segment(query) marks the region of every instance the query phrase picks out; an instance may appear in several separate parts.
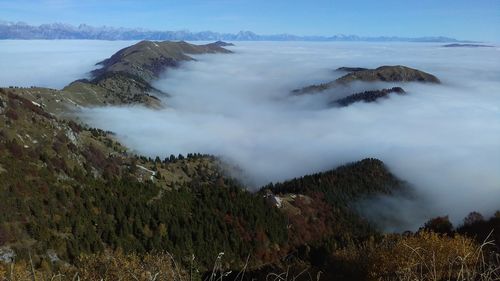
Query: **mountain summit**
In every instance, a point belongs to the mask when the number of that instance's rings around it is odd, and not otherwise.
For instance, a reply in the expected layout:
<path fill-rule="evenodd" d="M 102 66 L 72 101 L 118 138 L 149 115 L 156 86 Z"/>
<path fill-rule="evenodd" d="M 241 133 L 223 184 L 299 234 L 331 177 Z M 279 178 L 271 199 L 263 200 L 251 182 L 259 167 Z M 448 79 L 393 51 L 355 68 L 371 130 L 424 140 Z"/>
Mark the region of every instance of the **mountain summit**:
<path fill-rule="evenodd" d="M 347 74 L 333 81 L 316 85 L 312 85 L 299 89 L 293 90 L 293 94 L 298 94 L 296 95 L 314 93 L 323 91 L 346 85 L 356 81 L 363 82 L 416 82 L 435 83 L 439 84 L 440 80 L 435 76 L 426 72 L 416 69 L 400 65 L 393 66 L 381 66 L 375 69 L 362 68 L 358 67 L 341 67 L 336 70 L 341 71 L 348 72 Z"/>
<path fill-rule="evenodd" d="M 92 80 L 77 80 L 64 89 L 68 91 L 79 92 L 99 92 L 103 96 L 111 97 L 119 103 L 141 103 L 158 106 L 159 102 L 154 95 L 162 94 L 161 91 L 151 86 L 151 82 L 156 79 L 169 67 L 176 67 L 183 61 L 191 61 L 196 59 L 188 55 L 215 53 L 230 53 L 232 52 L 221 47 L 217 42 L 204 45 L 195 45 L 183 41 L 177 42 L 165 41 L 161 42 L 151 41 L 143 41 L 120 50 L 109 58 L 102 61 L 97 64 L 102 67 L 91 72 L 92 76 Z"/>

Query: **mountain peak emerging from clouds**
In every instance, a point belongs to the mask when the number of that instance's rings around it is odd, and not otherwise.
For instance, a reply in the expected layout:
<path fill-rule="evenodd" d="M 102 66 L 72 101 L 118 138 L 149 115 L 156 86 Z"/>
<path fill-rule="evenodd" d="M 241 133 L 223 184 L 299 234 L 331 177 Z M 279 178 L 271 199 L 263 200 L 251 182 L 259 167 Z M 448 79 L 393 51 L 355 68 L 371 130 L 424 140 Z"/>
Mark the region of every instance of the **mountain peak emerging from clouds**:
<path fill-rule="evenodd" d="M 118 28 L 106 26 L 96 27 L 85 24 L 81 24 L 77 26 L 61 23 L 43 24 L 38 26 L 32 25 L 22 22 L 12 22 L 0 21 L 0 39 L 83 39 L 106 40 L 186 40 L 195 41 L 199 40 L 208 41 L 215 41 L 219 40 L 230 41 L 368 41 L 377 42 L 392 41 L 415 42 L 469 42 L 441 36 L 437 37 L 424 37 L 412 38 L 408 37 L 386 36 L 367 37 L 363 36 L 341 34 L 332 36 L 301 36 L 289 34 L 260 35 L 250 31 L 241 31 L 237 33 L 222 33 L 210 31 L 192 32 L 187 30 L 171 31 L 160 31 L 148 30 L 140 28 Z"/>

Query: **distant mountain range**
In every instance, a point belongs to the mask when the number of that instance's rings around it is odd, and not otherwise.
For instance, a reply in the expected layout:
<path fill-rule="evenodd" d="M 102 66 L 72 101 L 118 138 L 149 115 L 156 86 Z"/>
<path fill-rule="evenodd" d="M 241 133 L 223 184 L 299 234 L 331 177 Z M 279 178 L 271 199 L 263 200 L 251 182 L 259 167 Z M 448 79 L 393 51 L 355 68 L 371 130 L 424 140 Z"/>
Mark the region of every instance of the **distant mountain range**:
<path fill-rule="evenodd" d="M 119 28 L 104 26 L 100 27 L 96 27 L 84 24 L 77 26 L 62 23 L 44 24 L 37 26 L 21 22 L 10 22 L 0 21 L 0 39 L 85 39 L 108 40 L 179 40 L 202 41 L 215 41 L 219 40 L 232 41 L 364 41 L 381 42 L 390 41 L 413 42 L 470 42 L 442 36 L 434 37 L 420 37 L 414 38 L 406 37 L 386 36 L 368 37 L 353 35 L 313 36 L 300 36 L 288 34 L 260 35 L 249 31 L 241 31 L 235 34 L 231 33 L 221 33 L 209 31 L 193 32 L 187 30 L 173 31 L 158 31 L 142 29 Z"/>

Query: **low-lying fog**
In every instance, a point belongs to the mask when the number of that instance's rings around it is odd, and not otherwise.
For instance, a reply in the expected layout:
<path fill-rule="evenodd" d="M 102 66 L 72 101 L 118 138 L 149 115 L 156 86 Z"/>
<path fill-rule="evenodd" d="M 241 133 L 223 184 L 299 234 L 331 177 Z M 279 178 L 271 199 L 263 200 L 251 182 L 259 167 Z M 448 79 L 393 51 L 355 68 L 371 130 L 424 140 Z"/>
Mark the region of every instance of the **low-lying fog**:
<path fill-rule="evenodd" d="M 2 69 L 0 71 L 0 87 L 15 86 L 21 86 L 25 87 L 36 86 L 60 89 L 76 79 L 87 78 L 87 73 L 94 69 L 96 63 L 110 56 L 120 49 L 135 43 L 130 41 L 108 41 L 86 40 L 0 40 L 0 61 Z"/>
<path fill-rule="evenodd" d="M 431 216 L 448 215 L 457 223 L 470 211 L 476 210 L 488 215 L 500 207 L 500 48 L 442 48 L 440 44 L 378 43 L 246 43 L 238 42 L 231 55 L 207 55 L 197 57 L 198 61 L 185 63 L 179 69 L 169 70 L 155 86 L 170 94 L 170 98 L 162 97 L 168 108 L 161 110 L 152 110 L 141 107 L 112 107 L 89 109 L 82 113 L 83 117 L 94 126 L 114 131 L 125 144 L 139 152 L 150 156 L 197 152 L 220 155 L 240 166 L 254 187 L 273 181 L 278 181 L 332 168 L 342 164 L 370 157 L 382 159 L 396 175 L 412 184 L 423 199 L 417 204 L 405 200 L 395 201 L 382 199 L 383 205 L 369 205 L 383 213 L 384 206 L 395 206 L 407 224 L 387 225 L 388 229 L 416 228 Z M 393 95 L 376 103 L 356 103 L 346 108 L 328 108 L 325 103 L 334 96 L 326 94 L 291 97 L 290 90 L 313 83 L 330 81 L 342 74 L 332 71 L 341 66 L 373 67 L 400 64 L 430 72 L 442 80 L 443 85 L 406 84 L 401 86 L 409 93 L 404 96 Z M 367 85 L 354 85 L 358 90 L 367 89 Z"/>

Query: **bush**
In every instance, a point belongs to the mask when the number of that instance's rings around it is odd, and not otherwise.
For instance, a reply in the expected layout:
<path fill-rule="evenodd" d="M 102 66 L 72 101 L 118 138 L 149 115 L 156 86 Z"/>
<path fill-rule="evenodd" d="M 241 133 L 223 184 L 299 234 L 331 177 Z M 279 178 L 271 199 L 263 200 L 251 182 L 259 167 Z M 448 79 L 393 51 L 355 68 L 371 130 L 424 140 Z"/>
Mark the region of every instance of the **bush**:
<path fill-rule="evenodd" d="M 469 213 L 467 217 L 464 218 L 464 225 L 468 226 L 480 222 L 484 221 L 484 219 L 483 215 L 479 213 L 474 211 L 474 212 Z"/>
<path fill-rule="evenodd" d="M 448 216 L 441 216 L 443 217 L 438 217 L 431 219 L 427 222 L 426 222 L 421 230 L 435 232 L 435 233 L 452 235 L 453 231 L 453 226 L 451 222 L 450 221 Z"/>

